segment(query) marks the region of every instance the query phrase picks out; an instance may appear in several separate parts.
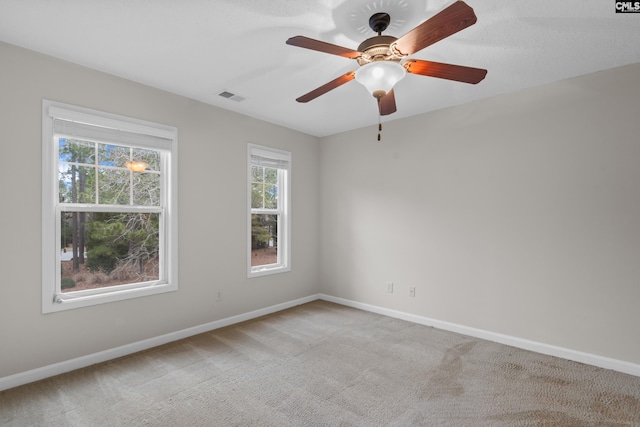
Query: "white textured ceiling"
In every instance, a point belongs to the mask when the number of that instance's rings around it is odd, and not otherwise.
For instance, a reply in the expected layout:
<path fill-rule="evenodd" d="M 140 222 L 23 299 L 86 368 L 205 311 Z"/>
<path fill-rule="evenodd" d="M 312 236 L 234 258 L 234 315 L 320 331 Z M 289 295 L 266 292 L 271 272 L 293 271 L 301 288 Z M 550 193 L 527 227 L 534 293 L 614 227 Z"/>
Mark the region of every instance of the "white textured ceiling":
<path fill-rule="evenodd" d="M 378 123 L 376 102 L 359 83 L 352 81 L 306 104 L 296 103 L 296 98 L 348 71 L 357 69 L 357 63 L 353 60 L 286 45 L 288 37 L 302 35 L 354 49 L 366 38 L 376 35 L 368 28 L 368 17 L 381 10 L 392 15 L 392 24 L 384 34 L 399 37 L 449 4 L 449 0 L 73 0 L 0 0 L 0 40 L 69 61 L 317 136 L 323 136 Z M 398 111 L 383 120 L 391 120 L 569 78 L 640 61 L 640 14 L 616 14 L 614 0 L 466 0 L 479 18 L 476 24 L 415 54 L 410 57 L 488 69 L 487 78 L 477 86 L 408 74 L 395 88 Z M 218 93 L 226 90 L 246 99 L 240 102 L 220 97 Z"/>

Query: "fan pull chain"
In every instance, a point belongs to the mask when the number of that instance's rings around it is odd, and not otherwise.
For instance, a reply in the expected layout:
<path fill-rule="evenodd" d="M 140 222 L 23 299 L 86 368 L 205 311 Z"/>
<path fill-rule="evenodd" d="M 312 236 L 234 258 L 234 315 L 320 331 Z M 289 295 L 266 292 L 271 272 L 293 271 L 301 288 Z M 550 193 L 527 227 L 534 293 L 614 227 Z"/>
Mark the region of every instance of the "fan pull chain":
<path fill-rule="evenodd" d="M 381 123 L 381 116 L 379 115 L 378 132 L 377 140 L 380 141 L 381 139 L 382 124 Z"/>

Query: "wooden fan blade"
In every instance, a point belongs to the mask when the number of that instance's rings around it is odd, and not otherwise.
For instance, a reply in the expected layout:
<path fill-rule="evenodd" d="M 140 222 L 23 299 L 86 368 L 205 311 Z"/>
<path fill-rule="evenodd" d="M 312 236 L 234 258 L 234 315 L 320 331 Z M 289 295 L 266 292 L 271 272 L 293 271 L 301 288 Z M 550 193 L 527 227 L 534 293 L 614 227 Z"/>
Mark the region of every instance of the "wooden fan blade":
<path fill-rule="evenodd" d="M 392 88 L 386 95 L 379 99 L 378 103 L 380 115 L 388 115 L 393 113 L 397 111 L 396 107 L 395 96 Z"/>
<path fill-rule="evenodd" d="M 403 65 L 408 73 L 434 77 L 450 80 L 473 84 L 477 84 L 485 78 L 488 70 L 476 68 L 443 63 L 419 60 L 406 60 Z"/>
<path fill-rule="evenodd" d="M 354 79 L 355 77 L 355 71 L 351 71 L 325 84 L 302 96 L 296 99 L 297 102 L 305 103 L 310 101 L 324 94 L 329 91 L 338 87 Z"/>
<path fill-rule="evenodd" d="M 462 1 L 457 1 L 404 35 L 397 40 L 395 45 L 397 50 L 404 55 L 410 55 L 423 49 L 461 30 L 474 24 L 478 20 L 472 8 Z"/>
<path fill-rule="evenodd" d="M 332 44 L 302 36 L 295 36 L 287 40 L 286 43 L 290 45 L 309 49 L 353 59 L 360 57 L 362 53 L 354 50 Z"/>

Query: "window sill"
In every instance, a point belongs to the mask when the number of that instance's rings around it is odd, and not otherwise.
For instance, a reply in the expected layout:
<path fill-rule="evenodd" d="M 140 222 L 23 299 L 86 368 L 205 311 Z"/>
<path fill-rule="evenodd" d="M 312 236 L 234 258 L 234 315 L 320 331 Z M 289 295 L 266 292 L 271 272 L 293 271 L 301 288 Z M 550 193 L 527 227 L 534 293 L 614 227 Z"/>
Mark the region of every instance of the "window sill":
<path fill-rule="evenodd" d="M 252 278 L 259 277 L 281 273 L 290 272 L 291 270 L 290 266 L 276 266 L 272 267 L 266 267 L 255 269 L 251 268 L 248 274 L 248 278 Z"/>
<path fill-rule="evenodd" d="M 164 283 L 150 286 L 111 291 L 95 294 L 77 296 L 69 295 L 66 299 L 64 294 L 53 296 L 49 301 L 43 301 L 43 312 L 44 314 L 91 306 L 119 301 L 146 296 L 177 291 L 177 284 Z"/>

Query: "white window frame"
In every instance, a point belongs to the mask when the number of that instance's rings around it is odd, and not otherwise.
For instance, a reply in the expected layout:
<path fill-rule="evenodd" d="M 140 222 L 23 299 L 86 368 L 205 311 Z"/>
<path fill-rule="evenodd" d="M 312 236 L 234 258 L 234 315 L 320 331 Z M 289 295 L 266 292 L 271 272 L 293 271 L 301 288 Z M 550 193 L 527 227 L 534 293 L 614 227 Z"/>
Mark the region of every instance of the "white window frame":
<path fill-rule="evenodd" d="M 178 130 L 174 127 L 43 99 L 42 108 L 42 313 L 49 313 L 174 291 L 178 290 L 178 259 L 177 150 Z M 96 132 L 94 141 L 111 143 L 160 151 L 160 206 L 148 209 L 143 207 L 102 205 L 97 208 L 93 205 L 74 204 L 74 211 L 129 212 L 160 212 L 160 262 L 159 280 L 121 285 L 81 291 L 62 293 L 60 283 L 60 220 L 61 210 L 58 191 L 58 149 L 55 140 L 54 122 L 57 119 L 76 125 L 88 124 Z M 126 142 L 122 143 L 113 140 L 119 133 Z"/>
<path fill-rule="evenodd" d="M 248 278 L 252 278 L 291 271 L 291 162 L 292 154 L 287 151 L 249 143 L 248 148 L 247 187 L 247 225 L 247 270 Z M 287 169 L 279 169 L 278 180 L 279 185 L 278 202 L 278 209 L 252 209 L 252 154 L 267 158 L 287 162 Z M 278 244 L 279 258 L 277 263 L 261 266 L 252 267 L 252 214 L 279 214 L 278 235 Z"/>

